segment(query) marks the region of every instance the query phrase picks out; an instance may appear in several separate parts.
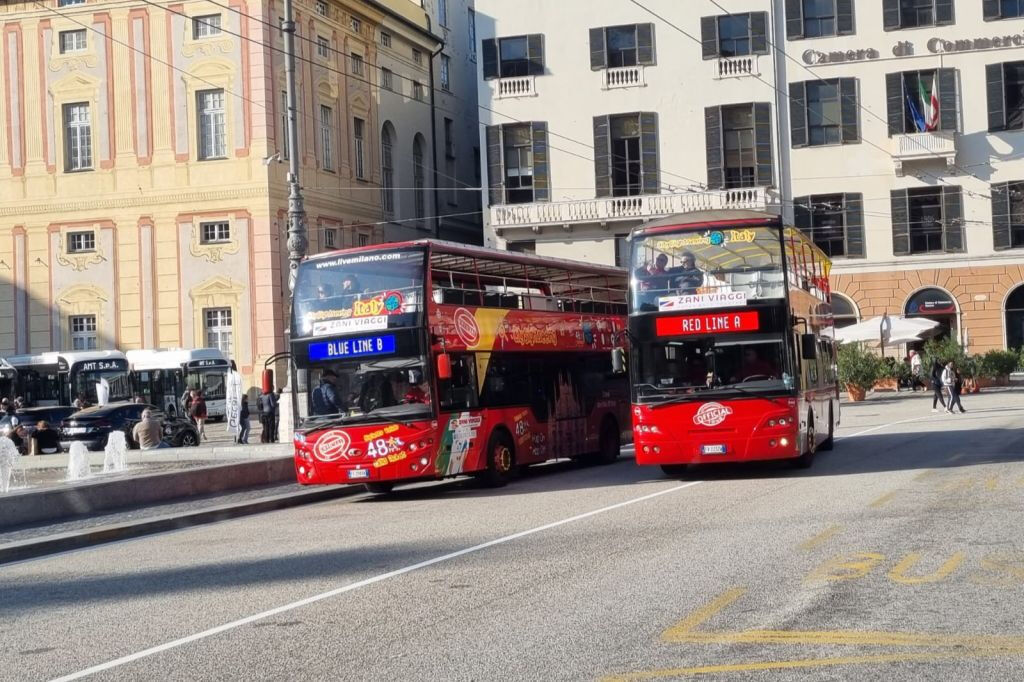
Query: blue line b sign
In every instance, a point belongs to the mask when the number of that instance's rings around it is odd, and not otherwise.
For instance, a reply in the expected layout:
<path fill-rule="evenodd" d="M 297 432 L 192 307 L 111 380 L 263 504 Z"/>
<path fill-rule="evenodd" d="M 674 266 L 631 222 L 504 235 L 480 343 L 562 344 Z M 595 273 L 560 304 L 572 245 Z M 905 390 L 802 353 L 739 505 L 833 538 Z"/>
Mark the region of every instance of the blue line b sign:
<path fill-rule="evenodd" d="M 341 339 L 332 341 L 311 343 L 308 348 L 308 353 L 310 361 L 339 360 L 355 357 L 390 354 L 396 351 L 396 340 L 394 335 L 379 335 L 375 336 Z"/>

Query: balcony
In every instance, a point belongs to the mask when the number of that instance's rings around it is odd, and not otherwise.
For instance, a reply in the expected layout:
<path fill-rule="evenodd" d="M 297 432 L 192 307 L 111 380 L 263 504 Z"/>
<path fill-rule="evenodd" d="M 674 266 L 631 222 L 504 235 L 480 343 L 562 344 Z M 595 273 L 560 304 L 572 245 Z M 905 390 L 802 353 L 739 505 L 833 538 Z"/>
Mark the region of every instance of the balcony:
<path fill-rule="evenodd" d="M 610 221 L 651 219 L 691 211 L 719 209 L 747 209 L 766 210 L 775 204 L 767 188 L 745 188 L 741 189 L 674 194 L 645 195 L 559 202 L 493 206 L 489 209 L 491 226 L 498 229 L 530 227 L 537 231 L 544 225 L 559 225 L 569 230 L 574 223 L 593 223 L 603 225 Z"/>
<path fill-rule="evenodd" d="M 495 99 L 505 99 L 525 97 L 533 97 L 537 95 L 535 84 L 536 80 L 536 76 L 524 76 L 520 77 L 513 77 L 501 78 L 495 81 Z"/>
<path fill-rule="evenodd" d="M 760 76 L 759 61 L 759 55 L 744 55 L 746 56 L 728 57 L 721 57 L 716 60 L 712 60 L 711 63 L 714 69 L 713 77 L 717 80 L 736 78 Z"/>
<path fill-rule="evenodd" d="M 934 131 L 921 133 L 897 134 L 892 137 L 892 156 L 896 174 L 903 176 L 903 163 L 940 159 L 945 159 L 948 172 L 955 172 L 956 144 L 956 133 L 952 131 Z"/>
<path fill-rule="evenodd" d="M 604 80 L 603 89 L 607 90 L 637 87 L 646 87 L 644 65 L 638 65 L 636 66 L 609 68 L 604 70 Z"/>

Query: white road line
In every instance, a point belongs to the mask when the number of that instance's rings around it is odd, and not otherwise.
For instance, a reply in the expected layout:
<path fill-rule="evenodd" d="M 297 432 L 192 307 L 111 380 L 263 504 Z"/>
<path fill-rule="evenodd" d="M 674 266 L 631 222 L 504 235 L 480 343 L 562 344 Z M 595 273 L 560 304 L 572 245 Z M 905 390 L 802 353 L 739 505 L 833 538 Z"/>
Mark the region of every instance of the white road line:
<path fill-rule="evenodd" d="M 836 435 L 835 440 L 855 437 L 897 425 L 921 421 L 931 420 L 941 417 L 943 413 L 939 413 L 901 420 L 875 426 L 852 434 L 842 435 Z M 995 414 L 985 416 L 977 417 L 978 419 L 997 418 L 1005 415 L 1006 412 L 1015 411 L 1015 408 L 1010 408 L 1006 410 L 1000 410 Z M 977 414 L 986 410 L 978 410 L 973 414 Z"/>
<path fill-rule="evenodd" d="M 94 666 L 54 679 L 53 682 L 64 682 L 79 679 L 222 633 L 261 620 L 415 571 L 424 568 L 564 525 L 685 489 L 703 482 L 693 481 L 684 484 L 526 530 L 492 540 L 372 577 L 243 618 Z"/>

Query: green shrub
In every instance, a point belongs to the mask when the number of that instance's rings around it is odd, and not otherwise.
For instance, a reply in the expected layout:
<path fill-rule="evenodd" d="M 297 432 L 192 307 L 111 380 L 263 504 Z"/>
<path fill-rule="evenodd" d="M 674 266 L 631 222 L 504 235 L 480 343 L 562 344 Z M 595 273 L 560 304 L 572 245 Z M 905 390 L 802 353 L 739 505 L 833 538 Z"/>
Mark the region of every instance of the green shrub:
<path fill-rule="evenodd" d="M 996 379 L 1002 379 L 1008 377 L 1011 372 L 1015 371 L 1020 361 L 1020 355 L 1014 351 L 994 350 L 990 350 L 980 357 L 978 370 L 981 377 Z"/>
<path fill-rule="evenodd" d="M 844 385 L 853 386 L 865 391 L 870 390 L 886 369 L 884 361 L 874 353 L 863 348 L 859 343 L 847 343 L 839 346 L 838 357 L 839 381 Z"/>
<path fill-rule="evenodd" d="M 944 367 L 951 360 L 961 369 L 961 373 L 967 378 L 975 375 L 966 373 L 975 366 L 966 354 L 963 348 L 956 339 L 949 337 L 942 339 L 932 339 L 926 342 L 922 356 L 923 363 L 922 368 L 923 372 L 926 376 L 930 376 L 933 361 L 937 359 Z"/>

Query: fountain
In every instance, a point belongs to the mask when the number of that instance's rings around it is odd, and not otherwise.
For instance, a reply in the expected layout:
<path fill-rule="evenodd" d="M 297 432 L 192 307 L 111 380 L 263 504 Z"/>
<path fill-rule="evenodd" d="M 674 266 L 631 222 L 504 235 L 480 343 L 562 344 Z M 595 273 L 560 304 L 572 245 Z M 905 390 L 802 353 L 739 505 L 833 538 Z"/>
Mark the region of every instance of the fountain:
<path fill-rule="evenodd" d="M 65 481 L 76 481 L 86 479 L 91 476 L 91 471 L 89 461 L 89 454 L 84 443 L 78 441 L 71 443 L 66 473 Z"/>
<path fill-rule="evenodd" d="M 0 437 L 0 493 L 7 493 L 14 486 L 16 465 L 20 459 L 20 455 L 14 443 L 9 439 L 4 437 Z"/>
<path fill-rule="evenodd" d="M 125 434 L 120 431 L 112 431 L 108 437 L 107 443 L 105 447 L 105 454 L 103 468 L 104 473 L 115 472 L 124 472 L 127 468 L 127 444 Z"/>

